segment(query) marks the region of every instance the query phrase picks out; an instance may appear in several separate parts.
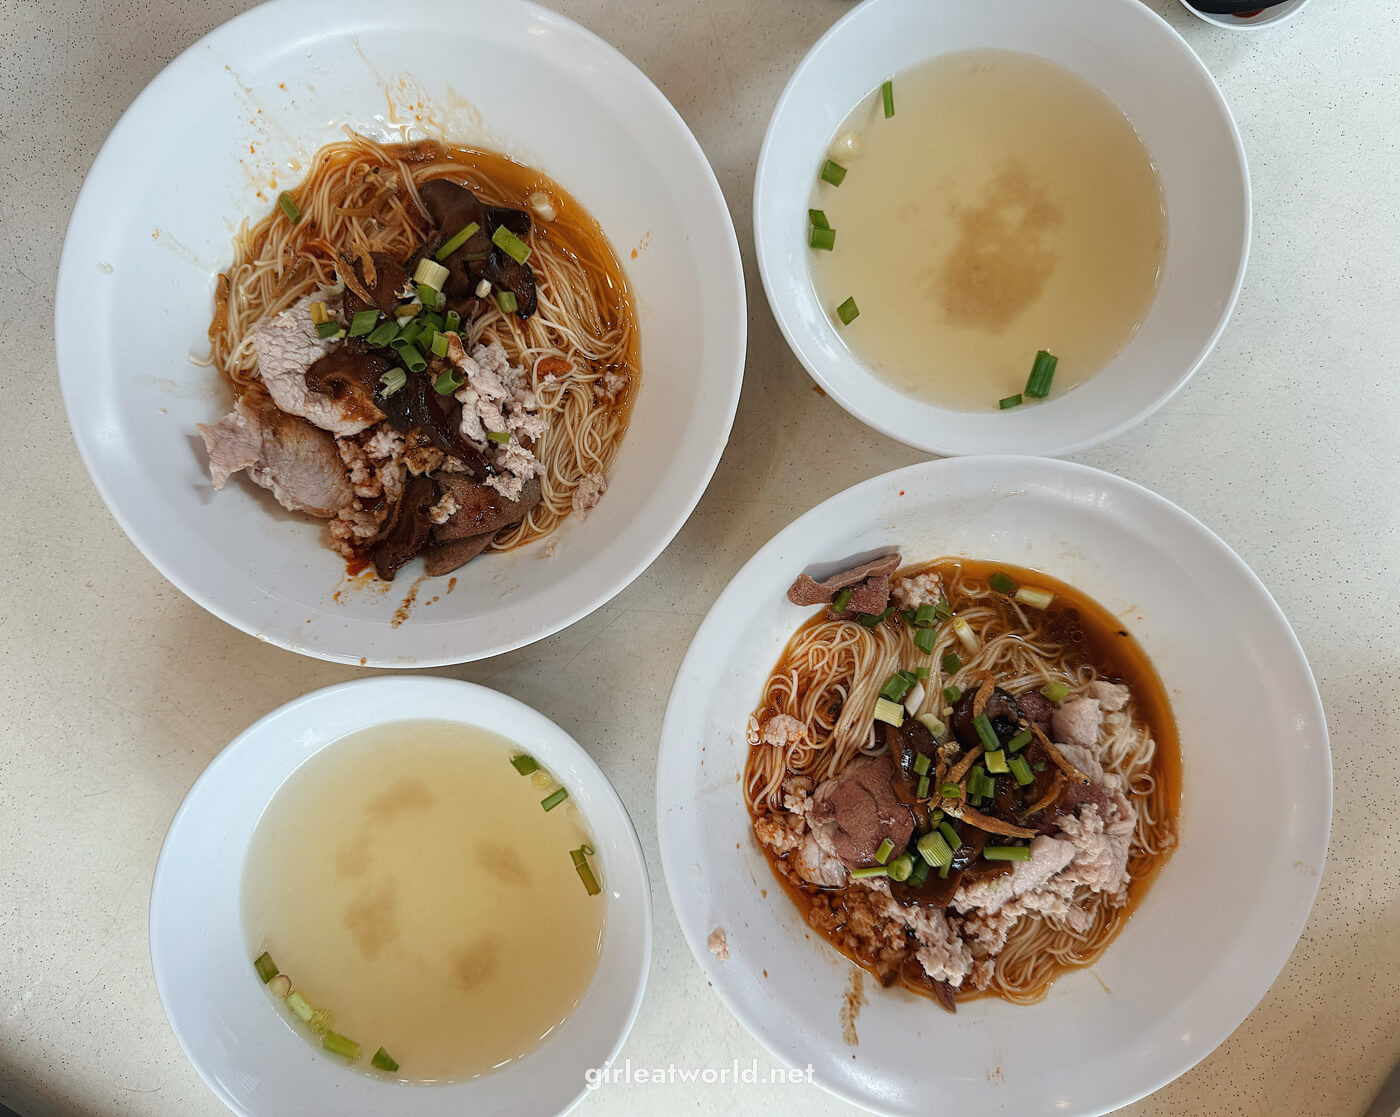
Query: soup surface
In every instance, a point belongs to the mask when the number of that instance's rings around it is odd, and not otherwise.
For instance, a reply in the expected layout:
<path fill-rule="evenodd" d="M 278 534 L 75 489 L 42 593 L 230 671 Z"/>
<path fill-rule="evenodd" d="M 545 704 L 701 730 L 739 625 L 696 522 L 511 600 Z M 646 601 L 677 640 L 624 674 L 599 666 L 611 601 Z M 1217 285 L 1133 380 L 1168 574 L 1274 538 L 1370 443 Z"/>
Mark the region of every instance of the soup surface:
<path fill-rule="evenodd" d="M 265 949 L 311 1004 L 330 1013 L 330 1027 L 361 1044 L 360 1067 L 382 1045 L 400 1065 L 397 1077 L 422 1082 L 474 1077 L 531 1052 L 570 1014 L 585 992 L 599 963 L 607 894 L 588 895 L 569 853 L 591 841 L 585 821 L 571 799 L 546 812 L 540 802 L 558 785 L 541 773 L 522 777 L 509 760 L 523 751 L 495 734 L 455 723 L 408 720 L 367 730 L 327 747 L 298 768 L 271 800 L 254 834 L 244 875 L 242 899 L 250 960 Z M 288 1014 L 288 1021 L 315 1042 L 317 1037 Z M 607 867 L 589 858 L 600 880 Z"/>
<path fill-rule="evenodd" d="M 893 77 L 895 116 L 885 119 L 880 90 L 860 103 L 840 128 L 831 155 L 848 170 L 839 188 L 819 181 L 811 206 L 823 210 L 836 235 L 833 251 L 810 251 L 816 294 L 852 353 L 895 389 L 929 403 L 958 410 L 996 409 L 999 399 L 1022 392 L 1038 349 L 1059 357 L 1052 397 L 1099 373 L 1136 333 L 1155 296 L 1166 243 L 1166 219 L 1158 177 L 1147 149 L 1127 118 L 1105 94 L 1061 65 L 1021 52 L 983 49 L 947 53 Z M 860 316 L 841 326 L 834 310 L 853 297 Z M 854 155 L 843 141 L 854 136 Z"/>

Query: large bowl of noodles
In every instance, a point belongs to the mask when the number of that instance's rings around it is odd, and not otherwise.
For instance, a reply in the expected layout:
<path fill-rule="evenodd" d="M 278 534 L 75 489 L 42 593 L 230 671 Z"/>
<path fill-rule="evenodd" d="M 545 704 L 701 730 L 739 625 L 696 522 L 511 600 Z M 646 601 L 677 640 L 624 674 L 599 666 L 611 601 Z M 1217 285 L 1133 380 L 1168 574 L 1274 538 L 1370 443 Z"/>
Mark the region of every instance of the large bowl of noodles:
<path fill-rule="evenodd" d="M 56 324 L 60 377 L 77 444 L 99 491 L 124 530 L 161 572 L 203 607 L 258 638 L 316 657 L 361 665 L 420 666 L 473 660 L 532 642 L 587 614 L 625 587 L 669 543 L 701 496 L 729 434 L 742 376 L 745 330 L 743 277 L 731 222 L 711 168 L 680 117 L 642 73 L 595 36 L 553 12 L 516 0 L 444 8 L 426 3 L 323 5 L 277 0 L 227 23 L 170 63 L 123 116 L 96 160 L 73 214 L 60 269 Z M 499 331 L 509 358 L 542 390 L 562 349 L 581 374 L 575 393 L 536 391 L 553 428 L 533 445 L 541 461 L 543 501 L 497 533 L 488 553 L 446 576 L 423 582 L 425 566 L 408 565 L 390 582 L 322 521 L 291 511 L 260 465 L 214 489 L 200 435 L 249 401 L 263 407 L 253 354 L 256 319 L 340 309 L 337 263 L 384 249 L 412 265 L 452 232 L 443 225 L 429 241 L 409 178 L 448 177 L 477 191 L 483 205 L 525 207 L 547 183 L 542 212 L 580 215 L 589 237 L 559 240 L 554 258 L 530 235 L 541 310 L 527 322 L 490 290 L 479 338 L 460 327 L 466 349 Z M 355 481 L 356 514 L 389 533 L 390 486 L 370 497 Z M 626 322 L 593 311 L 622 284 Z M 289 231 L 278 200 L 299 197 L 308 212 Z M 440 152 L 489 152 L 480 175 Z M 234 308 L 226 313 L 220 275 L 233 278 Z M 399 185 L 386 204 L 375 175 Z M 431 331 L 417 343 L 432 362 Z"/>
<path fill-rule="evenodd" d="M 1331 755 L 1319 696 L 1301 648 L 1268 591 L 1222 541 L 1185 512 L 1131 482 L 1079 465 L 1002 457 L 924 462 L 855 485 L 797 519 L 756 554 L 715 602 L 678 673 L 666 715 L 658 771 L 659 836 L 665 874 L 684 934 L 706 977 L 736 1016 L 774 1055 L 847 1101 L 884 1113 L 1106 1113 L 1153 1091 L 1203 1058 L 1245 1018 L 1280 973 L 1307 919 L 1323 868 L 1331 816 Z M 988 570 L 1012 570 L 1020 586 L 1046 586 L 1102 608 L 1136 650 L 1132 661 L 1105 665 L 1139 700 L 1153 691 L 1161 698 L 1143 718 L 1161 748 L 1179 739 L 1179 771 L 1164 779 L 1118 713 L 1125 735 L 1098 751 L 1104 767 L 1122 771 L 1139 819 L 1131 902 L 1119 915 L 1070 935 L 1061 920 L 1028 937 L 1024 914 L 983 996 L 922 996 L 906 970 L 894 970 L 885 989 L 828 941 L 831 922 L 804 913 L 765 852 L 759 819 L 804 794 L 787 779 L 779 796 L 754 757 L 768 751 L 822 781 L 845 766 L 902 763 L 861 732 L 842 745 L 840 730 L 868 712 L 895 665 L 923 667 L 929 698 L 902 701 L 941 714 L 936 689 L 993 668 L 1000 684 L 1025 696 L 1050 677 L 1083 691 L 1108 680 L 1039 653 L 1059 641 L 1038 610 L 989 586 Z M 902 557 L 890 605 L 905 608 L 900 579 L 919 569 L 940 573 L 946 598 L 981 634 L 975 653 L 915 613 L 912 634 L 898 616 L 870 628 L 792 604 L 786 592 L 803 572 L 819 579 L 895 551 Z M 802 724 L 785 742 L 753 733 L 750 717 L 770 720 L 778 709 Z M 1151 770 L 1158 793 L 1179 781 L 1180 794 L 1153 805 Z M 935 636 L 922 654 L 913 647 L 920 630 Z M 836 756 L 839 747 L 866 751 L 873 759 Z M 992 634 L 1024 613 L 1022 630 Z M 856 908 L 847 903 L 848 925 L 859 933 Z M 1076 891 L 1072 904 L 1101 899 Z"/>

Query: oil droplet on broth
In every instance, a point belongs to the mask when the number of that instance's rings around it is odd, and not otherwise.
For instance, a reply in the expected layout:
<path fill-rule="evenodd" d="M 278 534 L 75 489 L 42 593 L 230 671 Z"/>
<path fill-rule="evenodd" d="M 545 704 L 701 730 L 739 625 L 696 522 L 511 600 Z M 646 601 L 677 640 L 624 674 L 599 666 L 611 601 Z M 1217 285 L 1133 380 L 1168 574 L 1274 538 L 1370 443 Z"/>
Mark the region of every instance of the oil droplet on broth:
<path fill-rule="evenodd" d="M 266 950 L 313 1006 L 329 1011 L 333 1029 L 361 1043 L 360 1068 L 381 1044 L 400 1064 L 399 1079 L 437 1081 L 471 1078 L 534 1050 L 575 1008 L 597 969 L 605 921 L 606 894 L 587 896 L 569 852 L 591 842 L 585 822 L 570 799 L 548 813 L 540 809 L 541 790 L 509 764 L 519 749 L 494 734 L 453 723 L 418 721 L 375 727 L 330 745 L 299 767 L 276 793 L 253 834 L 243 880 L 242 905 L 249 960 Z M 291 1023 L 312 1042 L 320 1041 L 297 1022 Z M 592 862 L 601 878 L 607 866 Z"/>
<path fill-rule="evenodd" d="M 955 410 L 995 410 L 999 398 L 1022 391 L 1037 350 L 1046 349 L 1060 357 L 1053 390 L 1056 396 L 1099 373 L 1132 338 L 1153 303 L 1166 247 L 1166 221 L 1160 184 L 1148 150 L 1126 117 L 1105 94 L 1066 68 L 1027 53 L 975 49 L 944 54 L 894 76 L 896 115 L 884 118 L 879 89 L 855 108 L 835 133 L 859 137 L 840 188 L 818 182 L 810 205 L 824 211 L 836 237 L 833 251 L 809 251 L 816 294 L 851 352 L 896 391 Z M 833 312 L 848 296 L 856 299 L 860 317 L 843 326 Z"/>

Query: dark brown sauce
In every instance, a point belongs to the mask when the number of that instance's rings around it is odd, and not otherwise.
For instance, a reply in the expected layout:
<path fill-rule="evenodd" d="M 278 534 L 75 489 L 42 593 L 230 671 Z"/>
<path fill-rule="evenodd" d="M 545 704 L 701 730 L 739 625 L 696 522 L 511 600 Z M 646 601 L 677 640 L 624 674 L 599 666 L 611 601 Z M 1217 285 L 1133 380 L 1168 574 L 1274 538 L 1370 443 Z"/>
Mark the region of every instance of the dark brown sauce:
<path fill-rule="evenodd" d="M 1178 729 L 1163 684 L 1148 656 L 1121 619 L 1076 588 L 1040 572 L 1007 564 L 963 558 L 949 558 L 900 569 L 897 579 L 935 570 L 943 577 L 945 592 L 959 568 L 967 580 L 983 584 L 999 570 L 1018 584 L 1050 590 L 1056 597 L 1044 614 L 1053 634 L 1076 649 L 1065 656 L 1069 663 L 1094 665 L 1105 680 L 1123 682 L 1132 689 L 1134 710 L 1157 742 L 1151 773 L 1161 788 L 1174 827 L 1180 807 L 1181 765 Z M 787 876 L 782 858 L 758 843 L 778 882 L 814 931 L 855 964 L 875 976 L 883 985 L 899 984 L 913 992 L 930 997 L 949 1007 L 950 992 L 958 1003 L 996 994 L 970 988 L 956 991 L 929 980 L 917 963 L 905 964 L 899 972 L 881 974 L 873 960 L 856 952 L 850 944 L 826 935 L 811 923 L 813 898 L 823 893 L 838 901 L 845 888 L 821 888 Z M 1169 857 L 1170 850 L 1157 858 L 1146 873 L 1128 883 L 1128 902 L 1113 937 L 1122 929 Z M 793 636 L 772 674 L 783 673 L 792 646 L 807 627 L 824 620 L 826 609 L 817 611 Z M 1020 625 L 1006 598 L 995 596 L 1002 609 L 1002 630 L 1013 630 Z M 950 595 L 949 603 L 956 612 L 969 602 Z M 1076 967 L 1067 963 L 1054 972 L 1050 981 Z"/>

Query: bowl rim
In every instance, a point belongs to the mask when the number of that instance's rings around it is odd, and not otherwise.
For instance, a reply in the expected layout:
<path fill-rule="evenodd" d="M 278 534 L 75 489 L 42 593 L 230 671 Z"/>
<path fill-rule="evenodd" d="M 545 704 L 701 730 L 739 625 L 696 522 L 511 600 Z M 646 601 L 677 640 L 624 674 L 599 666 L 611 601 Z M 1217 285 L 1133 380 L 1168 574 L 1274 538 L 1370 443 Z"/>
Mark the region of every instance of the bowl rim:
<path fill-rule="evenodd" d="M 786 549 L 807 521 L 832 519 L 831 506 L 866 492 L 874 502 L 886 489 L 912 490 L 919 482 L 935 483 L 942 475 L 973 470 L 1001 471 L 1040 468 L 1102 487 L 1115 488 L 1170 515 L 1194 532 L 1259 595 L 1259 604 L 1280 628 L 1286 655 L 1309 682 L 1299 700 L 1315 721 L 1325 769 L 1323 785 L 1316 788 L 1318 805 L 1326 808 L 1315 872 L 1304 886 L 1307 905 L 1287 926 L 1286 949 L 1268 966 L 1267 979 L 1255 995 L 1210 1031 L 1209 1042 L 1194 1044 L 1154 1078 L 1118 1095 L 1112 1103 L 1082 1113 L 1107 1114 L 1152 1094 L 1199 1064 L 1229 1038 L 1262 1001 L 1295 952 L 1317 900 L 1329 848 L 1334 806 L 1335 779 L 1328 726 L 1320 692 L 1305 651 L 1287 617 L 1262 580 L 1234 549 L 1193 514 L 1144 485 L 1096 467 L 1063 460 L 1035 463 L 1023 455 L 1002 454 L 928 460 L 901 467 L 849 486 L 796 517 L 756 549 L 716 598 L 696 631 L 674 679 L 662 725 L 656 779 L 656 810 L 662 871 L 683 936 L 696 963 L 728 1011 L 769 1054 L 785 1064 L 789 1056 L 773 1044 L 775 1029 L 769 1020 L 732 1000 L 726 982 L 713 974 L 722 973 L 705 940 L 706 929 L 686 914 L 685 862 L 668 821 L 674 801 L 666 793 L 673 780 L 670 740 L 694 740 L 694 723 L 677 701 L 696 664 L 710 658 L 713 633 L 725 631 L 726 609 L 741 598 L 737 586 L 750 569 Z M 812 1080 L 830 1094 L 872 1112 L 880 1112 L 870 1096 L 819 1076 Z"/>
<path fill-rule="evenodd" d="M 935 436 L 922 436 L 919 429 L 900 430 L 880 411 L 866 406 L 859 394 L 846 389 L 803 351 L 800 327 L 779 309 L 783 305 L 776 296 L 775 262 L 768 257 L 761 201 L 774 177 L 770 159 L 780 117 L 796 97 L 799 82 L 821 53 L 832 48 L 853 21 L 874 17 L 874 11 L 898 4 L 902 0 L 865 0 L 837 20 L 812 46 L 793 71 L 772 110 L 756 164 L 752 200 L 752 232 L 760 279 L 769 308 L 789 349 L 806 370 L 810 377 L 851 416 L 872 429 L 911 447 L 940 456 L 981 456 L 988 451 L 953 446 Z M 1253 239 L 1253 198 L 1247 156 L 1237 122 L 1213 75 L 1185 38 L 1156 11 L 1137 0 L 1104 0 L 1138 11 L 1180 48 L 1194 65 L 1222 116 L 1242 175 L 1244 230 L 1239 261 L 1217 324 L 1197 354 L 1158 398 L 1121 420 L 1096 433 L 1070 439 L 1049 432 L 1019 455 L 1058 458 L 1097 446 L 1143 422 L 1174 398 L 1207 360 L 1228 327 L 1241 296 Z M 1000 445 L 992 452 L 998 455 L 1019 453 Z M 966 413 L 927 405 L 950 416 Z"/>
<path fill-rule="evenodd" d="M 1182 6 L 1202 21 L 1219 28 L 1235 31 L 1257 32 L 1279 26 L 1290 21 L 1300 14 L 1307 5 L 1310 0 L 1289 0 L 1275 7 L 1288 10 L 1280 11 L 1265 20 L 1242 21 L 1199 11 L 1186 0 L 1179 0 Z"/>
<path fill-rule="evenodd" d="M 215 45 L 233 27 L 295 13 L 324 11 L 318 0 L 266 0 L 203 34 L 160 69 L 119 116 L 88 168 L 65 229 L 55 286 L 53 321 L 56 366 L 68 426 L 87 473 L 106 508 L 131 543 L 161 575 L 188 598 L 229 625 L 257 639 L 311 658 L 357 666 L 408 670 L 468 663 L 509 652 L 545 639 L 603 607 L 642 575 L 680 533 L 708 488 L 733 430 L 746 367 L 748 320 L 746 287 L 741 254 L 732 215 L 711 163 L 688 124 L 654 81 L 614 46 L 582 24 L 533 0 L 493 0 L 492 7 L 513 6 L 533 20 L 546 22 L 590 41 L 615 69 L 631 74 L 649 93 L 666 124 L 698 162 L 700 186 L 721 219 L 716 240 L 723 243 L 726 296 L 733 306 L 719 308 L 733 319 L 727 331 L 713 331 L 709 339 L 721 353 L 714 364 L 736 371 L 710 393 L 723 401 L 722 420 L 703 460 L 697 461 L 690 490 L 659 523 L 651 544 L 618 562 L 604 592 L 579 597 L 578 604 L 549 620 L 519 629 L 515 635 L 469 651 L 406 655 L 341 653 L 300 638 L 293 624 L 277 632 L 266 631 L 241 607 L 200 591 L 164 557 L 160 535 L 137 532 L 118 501 L 114 483 L 99 467 L 99 441 L 75 418 L 82 413 L 82 320 L 75 300 L 62 298 L 78 270 L 82 227 L 102 222 L 106 170 L 120 161 L 131 137 L 138 136 L 146 109 L 169 98 L 172 85 L 197 66 L 201 54 Z"/>
<path fill-rule="evenodd" d="M 390 701 L 395 691 L 419 692 L 430 690 L 463 696 L 466 709 L 472 696 L 484 694 L 547 729 L 556 739 L 553 747 L 596 777 L 603 798 L 620 813 L 622 825 L 617 828 L 618 838 L 629 854 L 627 873 L 637 899 L 642 946 L 636 980 L 626 1009 L 624 1025 L 597 1066 L 606 1068 L 614 1062 L 635 1025 L 649 983 L 650 965 L 654 950 L 654 917 L 650 871 L 630 812 L 606 773 L 586 749 L 554 720 L 513 696 L 467 680 L 415 674 L 394 674 L 355 679 L 306 692 L 264 714 L 234 736 L 206 765 L 190 786 L 167 827 L 153 873 L 147 908 L 147 953 L 162 1010 L 184 1056 L 208 1088 L 224 1105 L 241 1117 L 259 1117 L 258 1113 L 241 1104 L 192 1051 L 187 1036 L 171 1014 L 168 973 L 157 950 L 157 939 L 163 925 L 157 906 L 163 878 L 174 855 L 171 838 L 196 807 L 197 792 L 218 784 L 227 765 L 237 763 L 235 753 L 268 730 L 271 724 L 310 706 L 335 700 L 345 695 L 385 690 Z M 412 717 L 388 715 L 389 701 L 383 701 L 378 709 L 385 712 L 365 721 L 352 733 Z M 302 765 L 343 738 L 343 734 L 298 761 L 274 790 L 273 796 Z M 581 1081 L 578 1090 L 559 1115 L 572 1111 L 591 1090 Z M 432 1087 L 448 1091 L 466 1091 L 474 1079 Z M 585 998 L 594 991 L 591 983 Z"/>

